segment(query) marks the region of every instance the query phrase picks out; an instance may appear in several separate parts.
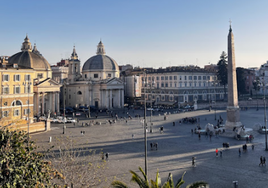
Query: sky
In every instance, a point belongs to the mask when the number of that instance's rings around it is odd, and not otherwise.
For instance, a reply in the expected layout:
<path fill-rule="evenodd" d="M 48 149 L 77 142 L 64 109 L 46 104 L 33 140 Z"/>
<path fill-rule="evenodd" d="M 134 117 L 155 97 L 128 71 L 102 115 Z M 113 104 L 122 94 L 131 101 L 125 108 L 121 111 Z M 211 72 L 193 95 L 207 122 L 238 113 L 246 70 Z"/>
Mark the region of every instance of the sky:
<path fill-rule="evenodd" d="M 70 58 L 74 44 L 82 66 L 87 59 L 96 55 L 97 45 L 101 39 L 105 46 L 106 54 L 112 58 L 120 65 L 130 64 L 134 66 L 159 68 L 160 67 L 196 65 L 202 67 L 210 63 L 216 65 L 222 52 L 227 50 L 227 37 L 231 19 L 232 29 L 234 34 L 236 67 L 258 67 L 268 61 L 268 15 L 267 10 L 268 0 L 226 0 L 222 1 L 208 0 L 110 0 L 78 0 L 74 1 L 64 0 L 49 0 L 43 1 L 25 0 L 21 1 L 17 0 L 6 1 L 1 0 L 0 21 L 0 56 L 5 55 L 10 56 L 20 51 L 21 46 L 27 33 L 32 45 L 36 43 L 38 49 L 50 64 L 55 64 L 61 60 Z"/>

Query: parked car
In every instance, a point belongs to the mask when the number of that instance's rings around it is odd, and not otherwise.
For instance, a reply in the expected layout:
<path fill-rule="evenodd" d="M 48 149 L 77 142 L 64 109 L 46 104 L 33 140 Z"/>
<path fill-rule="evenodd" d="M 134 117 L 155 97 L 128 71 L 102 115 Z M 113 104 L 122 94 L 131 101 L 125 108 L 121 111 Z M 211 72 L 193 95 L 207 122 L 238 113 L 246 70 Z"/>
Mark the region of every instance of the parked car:
<path fill-rule="evenodd" d="M 76 120 L 71 117 L 67 117 L 67 123 L 76 123 Z"/>
<path fill-rule="evenodd" d="M 88 107 L 84 106 L 80 106 L 79 109 L 79 111 L 84 111 L 85 112 L 89 111 Z"/>

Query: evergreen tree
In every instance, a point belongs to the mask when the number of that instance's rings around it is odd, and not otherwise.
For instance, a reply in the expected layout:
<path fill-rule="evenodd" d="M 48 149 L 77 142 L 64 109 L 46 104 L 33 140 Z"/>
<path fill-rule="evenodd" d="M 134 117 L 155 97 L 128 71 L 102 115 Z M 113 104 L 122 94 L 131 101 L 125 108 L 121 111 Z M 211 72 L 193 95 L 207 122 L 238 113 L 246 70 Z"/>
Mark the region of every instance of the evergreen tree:
<path fill-rule="evenodd" d="M 237 80 L 237 84 L 238 96 L 240 96 L 242 94 L 246 94 L 247 92 L 246 93 L 246 88 L 244 87 L 246 87 L 245 83 L 244 70 L 246 69 L 239 67 L 237 69 L 236 67 Z"/>
<path fill-rule="evenodd" d="M 223 98 L 226 98 L 226 86 L 228 82 L 228 77 L 227 60 L 227 54 L 223 51 L 220 57 L 220 59 L 217 64 L 218 68 L 217 73 L 217 78 L 220 82 L 220 84 L 224 86 L 224 93 L 225 97 Z"/>
<path fill-rule="evenodd" d="M 60 187 L 51 181 L 54 179 L 63 179 L 63 175 L 53 168 L 50 161 L 43 160 L 44 155 L 36 151 L 37 147 L 35 146 L 34 142 L 30 141 L 28 145 L 28 134 L 24 131 L 12 131 L 4 127 L 0 129 L 0 186 L 4 188 L 8 188 L 39 187 Z"/>

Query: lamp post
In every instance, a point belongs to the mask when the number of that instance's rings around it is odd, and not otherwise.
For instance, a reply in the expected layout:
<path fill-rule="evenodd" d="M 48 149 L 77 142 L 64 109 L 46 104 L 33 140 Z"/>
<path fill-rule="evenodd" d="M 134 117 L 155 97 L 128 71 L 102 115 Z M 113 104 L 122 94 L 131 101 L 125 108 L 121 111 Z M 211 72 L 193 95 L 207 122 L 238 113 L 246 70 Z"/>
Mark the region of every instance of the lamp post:
<path fill-rule="evenodd" d="M 264 99 L 263 97 L 264 101 L 264 115 L 265 129 L 265 150 L 268 151 L 267 138 L 267 123 L 266 110 L 266 106 L 265 91 L 265 85 L 263 81 L 263 91 L 264 97 L 263 95 Z"/>
<path fill-rule="evenodd" d="M 145 173 L 146 177 L 148 175 L 147 162 L 147 134 L 146 130 L 147 126 L 146 117 L 146 90 L 147 84 L 146 86 L 147 80 L 147 76 L 145 71 L 144 74 L 144 141 L 145 157 Z"/>
<path fill-rule="evenodd" d="M 28 105 L 27 114 L 28 118 L 27 116 L 28 120 L 27 122 L 28 126 L 28 133 L 27 138 L 28 136 L 27 140 L 28 138 L 28 147 L 29 145 L 29 134 L 30 130 L 29 129 L 30 119 L 29 118 L 30 110 L 29 106 L 30 102 L 29 98 L 30 90 L 31 92 L 30 85 L 32 84 L 29 80 L 25 82 L 22 84 L 26 87 L 24 88 L 27 89 L 28 97 Z"/>
<path fill-rule="evenodd" d="M 152 103 L 152 88 L 154 84 L 154 80 L 153 79 L 151 84 L 150 84 L 151 98 L 151 102 L 150 100 L 151 104 L 151 108 L 150 119 L 150 123 L 152 126 L 152 108 L 153 110 Z"/>
<path fill-rule="evenodd" d="M 63 92 L 63 123 L 64 121 L 63 130 L 63 134 L 65 134 L 65 99 L 66 95 L 65 97 L 66 93 L 66 83 L 65 80 L 63 84 L 64 84 L 63 90 L 64 94 Z"/>

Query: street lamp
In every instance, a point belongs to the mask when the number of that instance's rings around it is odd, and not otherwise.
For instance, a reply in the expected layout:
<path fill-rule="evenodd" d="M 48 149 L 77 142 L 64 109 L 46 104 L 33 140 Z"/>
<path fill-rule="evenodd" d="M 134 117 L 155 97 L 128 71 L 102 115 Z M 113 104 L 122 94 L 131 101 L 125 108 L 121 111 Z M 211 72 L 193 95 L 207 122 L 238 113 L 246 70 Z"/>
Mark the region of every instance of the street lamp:
<path fill-rule="evenodd" d="M 267 140 L 267 123 L 266 110 L 266 106 L 265 91 L 265 85 L 263 81 L 263 90 L 264 98 L 263 96 L 264 102 L 264 114 L 265 128 L 265 150 L 268 151 Z"/>
<path fill-rule="evenodd" d="M 151 108 L 150 119 L 150 123 L 152 126 L 152 108 L 153 110 L 152 105 L 152 86 L 154 85 L 154 81 L 152 78 L 152 81 L 150 85 L 151 95 Z"/>
<path fill-rule="evenodd" d="M 28 97 L 28 109 L 27 110 L 28 120 L 27 125 L 28 123 L 28 136 L 27 134 L 28 138 L 28 147 L 29 145 L 29 131 L 30 133 L 29 129 L 30 119 L 29 118 L 30 110 L 29 106 L 30 102 L 29 98 L 29 94 L 31 90 L 30 86 L 31 86 L 32 83 L 29 81 L 27 81 L 22 84 L 26 87 L 24 88 L 27 89 Z"/>
<path fill-rule="evenodd" d="M 145 173 L 146 177 L 148 175 L 147 162 L 147 134 L 146 130 L 147 126 L 146 117 L 146 90 L 147 84 L 146 86 L 147 80 L 147 76 L 145 71 L 143 75 L 144 81 L 144 141 L 145 157 Z"/>
<path fill-rule="evenodd" d="M 65 125 L 65 104 L 66 90 L 66 83 L 64 80 L 63 90 L 64 94 L 63 92 L 63 123 L 64 121 L 63 128 L 63 134 L 65 134 L 65 130 L 66 126 Z"/>

